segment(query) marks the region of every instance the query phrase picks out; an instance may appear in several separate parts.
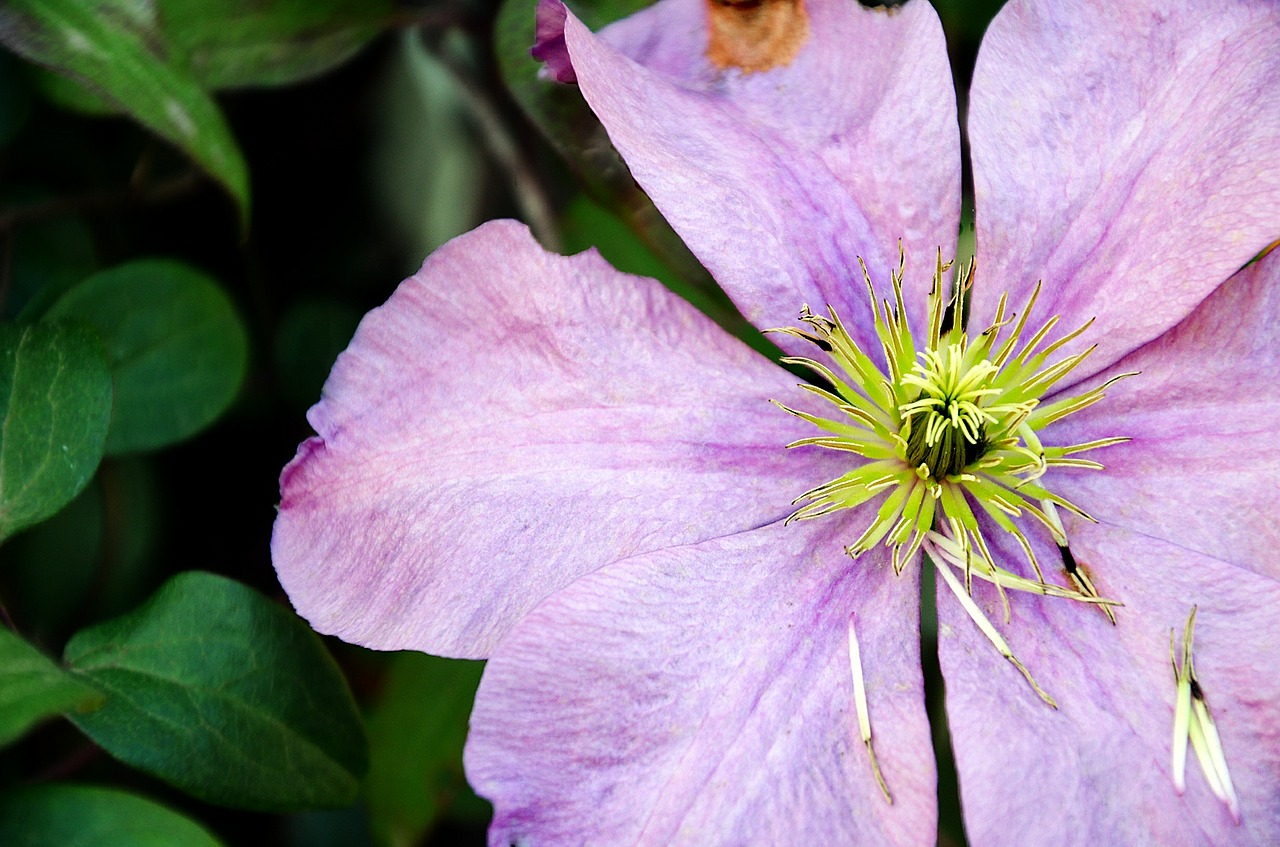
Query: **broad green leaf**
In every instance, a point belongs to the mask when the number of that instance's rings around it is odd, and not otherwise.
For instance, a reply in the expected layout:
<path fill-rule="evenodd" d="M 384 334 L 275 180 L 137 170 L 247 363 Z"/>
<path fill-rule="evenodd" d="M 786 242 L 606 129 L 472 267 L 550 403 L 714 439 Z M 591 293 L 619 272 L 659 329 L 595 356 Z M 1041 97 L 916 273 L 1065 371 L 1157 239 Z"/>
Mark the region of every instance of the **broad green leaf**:
<path fill-rule="evenodd" d="M 32 74 L 35 86 L 43 97 L 67 110 L 79 112 L 91 116 L 109 116 L 125 114 L 126 110 L 88 83 L 52 70 L 39 67 L 34 69 Z"/>
<path fill-rule="evenodd" d="M 0 843 L 7 847 L 221 847 L 221 843 L 197 823 L 157 803 L 127 792 L 111 789 L 63 784 L 20 788 L 0 795 Z"/>
<path fill-rule="evenodd" d="M 205 0 L 158 0 L 166 42 L 183 58 L 193 74 L 206 89 L 231 87 L 284 84 L 315 76 L 345 61 L 366 44 L 389 22 L 392 0 L 223 0 L 215 4 Z"/>
<path fill-rule="evenodd" d="M 0 42 L 32 61 L 66 74 L 100 92 L 144 125 L 180 148 L 225 186 L 240 207 L 242 218 L 247 220 L 249 207 L 249 183 L 246 163 L 217 105 L 189 71 L 168 61 L 165 43 L 153 40 L 157 12 L 152 0 L 97 0 L 92 4 L 81 0 L 8 0 L 0 33 Z"/>
<path fill-rule="evenodd" d="M 55 513 L 88 484 L 102 456 L 111 414 L 112 396 L 111 377 L 99 338 L 88 328 L 54 324 L 28 326 L 0 324 L 0 540 Z"/>
<path fill-rule="evenodd" d="M 368 718 L 371 761 L 365 792 L 371 828 L 378 843 L 402 847 L 419 843 L 443 814 L 461 812 L 488 816 L 488 805 L 474 796 L 462 772 L 462 753 L 467 731 L 468 718 L 483 667 L 481 662 L 444 659 L 419 653 L 397 653 L 387 677 L 384 692 Z"/>
<path fill-rule="evenodd" d="M 233 401 L 245 374 L 248 345 L 246 332 L 229 299 L 214 280 L 187 265 L 170 260 L 148 259 L 131 262 L 96 274 L 64 294 L 47 312 L 49 318 L 80 321 L 93 326 L 103 338 L 115 383 L 115 405 L 106 450 L 113 454 L 158 448 L 193 435 L 216 419 Z"/>
<path fill-rule="evenodd" d="M 103 699 L 97 690 L 79 681 L 22 638 L 5 628 L 0 628 L 0 745 L 6 744 L 22 735 L 29 728 L 41 720 L 63 712 L 86 710 L 98 704 Z M 0 837 L 0 844 L 10 843 Z"/>
<path fill-rule="evenodd" d="M 241 583 L 207 573 L 189 572 L 175 576 L 138 610 L 76 634 L 65 648 L 67 667 L 109 695 L 101 709 L 71 719 L 109 754 L 208 802 L 254 809 L 273 810 L 345 805 L 353 801 L 368 760 L 361 722 L 341 673 L 313 632 L 295 616 Z"/>

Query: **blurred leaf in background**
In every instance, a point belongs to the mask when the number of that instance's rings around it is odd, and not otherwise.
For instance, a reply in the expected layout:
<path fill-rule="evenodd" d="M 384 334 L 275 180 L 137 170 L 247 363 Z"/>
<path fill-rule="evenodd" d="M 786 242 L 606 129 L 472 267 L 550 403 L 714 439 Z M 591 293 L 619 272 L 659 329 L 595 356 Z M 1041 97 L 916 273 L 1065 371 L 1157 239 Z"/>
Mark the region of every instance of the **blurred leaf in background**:
<path fill-rule="evenodd" d="M 336 358 L 347 345 L 354 333 L 362 316 L 357 309 L 337 298 L 331 297 L 309 296 L 294 302 L 282 317 L 277 331 L 274 348 L 276 369 L 286 377 L 283 387 L 289 402 L 296 409 L 304 411 L 319 399 L 322 387 Z"/>
<path fill-rule="evenodd" d="M 419 261 L 435 248 L 480 223 L 487 171 L 485 146 L 471 119 L 459 78 L 437 54 L 427 49 L 417 31 L 401 32 L 386 72 L 379 106 L 374 165 L 375 184 L 382 209 L 395 228 L 395 234 L 409 256 L 419 257 L 406 272 L 416 270 Z M 465 44 L 449 38 L 454 53 L 465 53 Z"/>
<path fill-rule="evenodd" d="M 190 71 L 174 61 L 164 41 L 157 42 L 156 13 L 154 3 L 111 0 L 90 6 L 78 0 L 11 0 L 0 13 L 0 41 L 24 57 L 68 75 L 91 89 L 185 152 L 224 185 L 246 219 L 250 210 L 248 168 L 219 108 Z"/>
<path fill-rule="evenodd" d="M 419 843 L 445 813 L 485 823 L 491 813 L 488 804 L 476 797 L 467 784 L 460 766 L 471 705 L 484 663 L 446 659 L 419 653 L 408 652 L 395 654 L 385 680 L 385 689 L 368 716 L 372 763 L 365 788 L 371 827 L 378 843 L 401 847 Z"/>
<path fill-rule="evenodd" d="M 165 41 L 204 88 L 212 90 L 249 86 L 273 86 L 299 82 L 321 74 L 350 59 L 385 27 L 392 10 L 392 0 L 222 0 L 214 5 L 205 0 L 155 0 Z"/>
<path fill-rule="evenodd" d="M 212 278 L 180 262 L 146 258 L 98 273 L 63 294 L 46 313 L 45 319 L 80 322 L 96 329 L 106 348 L 115 386 L 115 402 L 106 450 L 112 454 L 159 448 L 190 436 L 207 426 L 231 404 L 245 374 L 248 351 L 247 333 L 227 296 Z"/>
<path fill-rule="evenodd" d="M 346 61 L 383 29 L 391 9 L 391 0 L 238 0 L 213 4 L 202 0 L 100 0 L 92 5 L 76 0 L 10 0 L 0 12 L 0 42 L 21 55 L 60 74 L 46 79 L 46 88 L 63 103 L 95 114 L 123 111 L 188 154 L 229 191 L 247 221 L 251 202 L 247 163 L 210 92 L 231 87 L 281 85 L 307 79 Z"/>
<path fill-rule="evenodd" d="M 150 462 L 140 457 L 104 460 L 94 481 L 70 503 L 51 518 L 23 532 L 7 543 L 4 560 L 11 589 L 7 599 L 23 612 L 27 635 L 46 642 L 60 643 L 86 615 L 91 619 L 119 615 L 146 593 L 160 564 L 155 555 L 163 528 L 164 513 L 160 483 Z"/>
<path fill-rule="evenodd" d="M 10 847 L 157 847 L 222 847 L 221 843 L 198 824 L 154 802 L 124 791 L 75 785 L 25 787 L 0 795 L 0 843 Z"/>

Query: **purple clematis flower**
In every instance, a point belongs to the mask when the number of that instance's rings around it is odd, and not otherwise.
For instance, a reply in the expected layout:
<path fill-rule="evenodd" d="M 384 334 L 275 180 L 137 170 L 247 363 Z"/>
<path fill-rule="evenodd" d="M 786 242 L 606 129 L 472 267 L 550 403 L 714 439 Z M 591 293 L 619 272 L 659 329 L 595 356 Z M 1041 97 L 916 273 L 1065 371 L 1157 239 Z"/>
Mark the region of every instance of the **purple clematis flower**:
<path fill-rule="evenodd" d="M 492 845 L 931 844 L 936 834 L 935 772 L 919 657 L 919 580 L 938 578 L 939 649 L 967 832 L 973 845 L 1280 844 L 1280 525 L 1273 513 L 1280 473 L 1280 250 L 1249 263 L 1280 236 L 1280 4 L 1272 0 L 1010 0 L 985 35 L 969 100 L 978 266 L 952 277 L 940 261 L 955 254 L 960 211 L 960 149 L 954 95 L 938 18 L 921 0 L 888 14 L 845 0 L 788 0 L 767 48 L 736 51 L 731 20 L 693 0 L 667 0 L 596 35 L 553 5 L 538 32 L 554 77 L 576 81 L 640 184 L 748 318 L 824 380 L 807 389 L 653 281 L 615 272 L 593 252 L 569 258 L 544 253 L 518 223 L 493 222 L 444 246 L 361 326 L 308 417 L 316 432 L 285 470 L 272 555 L 293 604 L 317 629 L 369 647 L 490 658 L 474 709 L 465 765 L 476 789 L 495 803 Z"/>

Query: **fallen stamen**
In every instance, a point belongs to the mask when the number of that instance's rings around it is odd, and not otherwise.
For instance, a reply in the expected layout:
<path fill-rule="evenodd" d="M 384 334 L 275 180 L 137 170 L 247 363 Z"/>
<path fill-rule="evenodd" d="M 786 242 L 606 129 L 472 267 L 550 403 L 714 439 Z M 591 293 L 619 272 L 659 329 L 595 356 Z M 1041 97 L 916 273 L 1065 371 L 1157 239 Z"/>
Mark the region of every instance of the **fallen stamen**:
<path fill-rule="evenodd" d="M 870 726 L 864 679 L 861 665 L 860 650 L 856 634 L 854 616 L 850 614 L 848 625 L 848 633 L 850 660 L 854 691 L 854 699 L 861 739 L 866 747 L 873 772 L 877 782 L 887 802 L 892 806 L 893 800 L 882 774 L 872 744 L 872 735 Z"/>
<path fill-rule="evenodd" d="M 970 617 L 1001 654 L 1016 667 L 1039 696 L 1054 709 L 1058 708 L 1054 699 L 1041 688 L 1029 671 L 1013 653 L 1006 642 L 951 572 L 950 568 L 935 562 L 935 570 L 941 574 Z M 929 542 L 925 542 L 926 549 L 932 555 Z"/>
<path fill-rule="evenodd" d="M 1220 738 L 1201 687 L 1195 674 L 1192 656 L 1192 645 L 1197 607 L 1193 606 L 1184 630 L 1181 666 L 1177 661 L 1174 651 L 1174 631 L 1170 629 L 1170 656 L 1177 686 L 1176 690 L 1172 750 L 1172 774 L 1175 790 L 1181 795 L 1185 790 L 1186 746 L 1190 743 L 1212 792 L 1225 805 L 1237 826 L 1242 822 L 1239 803 L 1227 766 Z"/>

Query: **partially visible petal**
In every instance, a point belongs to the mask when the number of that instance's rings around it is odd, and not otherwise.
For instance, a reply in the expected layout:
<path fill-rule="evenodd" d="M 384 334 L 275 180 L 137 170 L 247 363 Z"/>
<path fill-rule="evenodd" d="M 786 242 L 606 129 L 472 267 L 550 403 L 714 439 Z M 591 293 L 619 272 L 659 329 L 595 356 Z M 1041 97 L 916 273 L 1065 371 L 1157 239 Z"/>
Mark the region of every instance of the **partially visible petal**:
<path fill-rule="evenodd" d="M 917 579 L 897 579 L 882 556 L 852 562 L 841 549 L 856 533 L 845 519 L 767 528 L 608 565 L 549 598 L 513 629 L 492 656 L 478 693 L 466 755 L 467 776 L 478 792 L 496 804 L 490 844 L 693 845 L 932 845 L 935 834 L 935 775 L 919 663 Z M 875 750 L 895 803 L 887 804 L 874 778 L 854 713 L 847 633 L 849 614 L 856 609 Z"/>
<path fill-rule="evenodd" d="M 974 75 L 969 120 L 975 180 L 979 271 L 975 318 L 989 318 L 1003 290 L 1019 308 L 1037 280 L 1044 279 L 1041 318 L 1060 313 L 1071 327 L 1094 315 L 1099 321 L 1085 339 L 1100 346 L 1078 377 L 1097 371 L 1180 321 L 1210 292 L 1280 234 L 1280 3 L 1207 0 L 1145 0 L 1123 3 L 1011 0 L 994 20 L 983 41 Z"/>
<path fill-rule="evenodd" d="M 536 10 L 535 35 L 535 43 L 530 52 L 534 59 L 544 63 L 551 78 L 560 83 L 572 83 L 576 80 L 564 36 L 564 26 L 568 11 L 560 0 L 539 0 Z"/>
<path fill-rule="evenodd" d="M 967 832 L 973 847 L 1073 847 L 1084 844 L 1151 845 L 1280 844 L 1280 614 L 1280 583 L 1158 540 L 1104 524 L 1080 528 L 1071 539 L 1076 557 L 1089 564 L 1101 594 L 1122 601 L 1115 627 L 1096 609 L 1068 601 L 1020 594 L 1012 598 L 1012 624 L 999 625 L 1014 651 L 1061 707 L 1048 708 L 1004 659 L 986 644 L 953 596 L 939 586 L 939 649 Z M 1194 666 L 1217 725 L 1244 821 L 1237 828 L 1226 806 L 1215 797 L 1190 756 L 1185 794 L 1178 796 L 1170 773 L 1176 683 L 1170 660 L 1170 630 L 1179 636 L 1194 604 L 1198 607 Z M 975 580 L 975 593 L 993 621 L 1002 622 L 999 603 L 990 587 Z M 1018 555 L 1001 538 L 999 555 Z"/>
<path fill-rule="evenodd" d="M 810 38 L 792 63 L 763 72 L 717 71 L 706 58 L 707 40 L 703 0 L 665 0 L 595 37 L 570 14 L 565 34 L 580 87 L 642 188 L 751 322 L 762 328 L 794 325 L 800 307 L 834 305 L 869 340 L 870 317 L 857 256 L 864 257 L 881 291 L 888 293 L 888 272 L 897 266 L 899 239 L 907 250 L 911 318 L 922 327 L 925 297 L 939 247 L 948 259 L 954 252 L 958 226 L 961 167 L 954 95 L 940 23 L 929 4 L 918 0 L 890 15 L 843 0 L 809 0 L 805 5 L 810 17 Z"/>
<path fill-rule="evenodd" d="M 1280 252 L 1274 252 L 1234 276 L 1210 296 L 1179 326 L 1118 362 L 1102 379 L 1114 372 L 1139 371 L 1139 375 L 1113 386 L 1104 400 L 1048 429 L 1054 444 L 1078 443 L 1106 436 L 1129 436 L 1133 441 L 1088 455 L 1106 465 L 1103 471 L 1068 472 L 1054 478 L 1051 487 L 1105 521 L 1280 579 L 1280 522 L 1276 519 L 1280 472 L 1276 424 L 1280 419 Z"/>
<path fill-rule="evenodd" d="M 282 475 L 282 499 L 273 537 L 273 556 L 281 581 L 296 608 L 317 630 L 378 649 L 416 649 L 457 656 L 483 656 L 508 627 L 541 598 L 608 561 L 661 547 L 692 542 L 765 524 L 788 514 L 792 497 L 836 473 L 833 458 L 782 449 L 789 440 L 808 434 L 806 425 L 769 404 L 766 398 L 793 394 L 795 379 L 721 330 L 655 281 L 617 273 L 594 252 L 567 259 L 545 253 L 521 224 L 499 221 L 459 238 L 440 250 L 380 308 L 367 315 L 348 350 L 340 357 L 309 420 L 319 435 L 304 444 Z"/>

